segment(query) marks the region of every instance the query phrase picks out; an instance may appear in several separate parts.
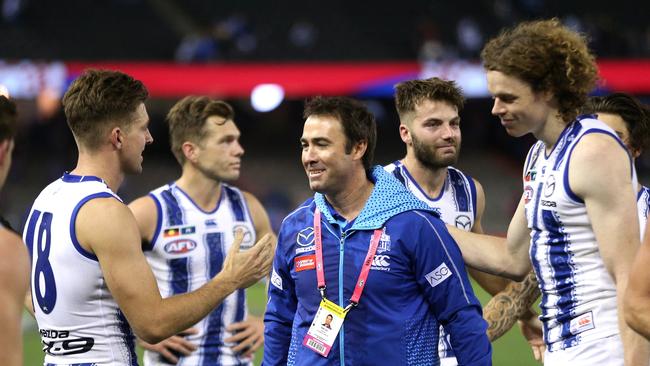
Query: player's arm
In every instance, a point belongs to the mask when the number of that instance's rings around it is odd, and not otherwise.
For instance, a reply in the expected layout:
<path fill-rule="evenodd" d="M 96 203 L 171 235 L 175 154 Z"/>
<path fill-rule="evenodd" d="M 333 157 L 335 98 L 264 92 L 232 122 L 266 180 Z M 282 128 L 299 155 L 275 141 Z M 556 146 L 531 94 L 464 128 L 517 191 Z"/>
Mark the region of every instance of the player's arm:
<path fill-rule="evenodd" d="M 150 243 L 153 239 L 154 233 L 156 229 L 158 217 L 158 211 L 153 197 L 148 195 L 139 198 L 130 203 L 128 207 L 133 214 L 142 240 Z"/>
<path fill-rule="evenodd" d="M 481 314 L 481 307 L 473 292 L 468 278 L 460 251 L 454 242 L 442 223 L 431 220 L 430 216 L 417 212 L 423 218 L 418 222 L 409 217 L 413 224 L 412 229 L 414 237 L 403 237 L 403 242 L 415 243 L 406 247 L 413 262 L 414 276 L 424 296 L 429 303 L 433 313 L 440 323 L 451 336 L 451 344 L 460 365 L 491 365 L 491 347 L 486 334 L 487 325 Z"/>
<path fill-rule="evenodd" d="M 537 314 L 530 308 L 540 294 L 535 274 L 531 271 L 521 283 L 509 281 L 501 277 L 485 273 L 471 268 L 467 268 L 470 274 L 480 286 L 493 296 L 483 309 L 484 318 L 488 323 L 487 335 L 490 341 L 494 341 L 511 329 L 518 319 L 522 319 L 525 328 L 530 323 L 534 324 L 538 323 Z M 485 196 L 484 191 L 480 183 L 475 180 L 477 208 L 476 218 L 471 232 L 483 234 L 481 222 L 485 208 Z M 530 334 L 529 342 L 534 342 L 535 346 L 544 345 L 540 334 Z"/>
<path fill-rule="evenodd" d="M 460 247 L 464 259 L 467 265 L 478 270 L 520 281 L 532 270 L 528 252 L 530 240 L 525 214 L 524 201 L 522 197 L 508 228 L 506 238 L 464 231 L 448 225 L 449 231 Z"/>
<path fill-rule="evenodd" d="M 197 349 L 196 345 L 185 338 L 188 335 L 196 334 L 198 330 L 194 328 L 190 328 L 163 340 L 155 344 L 148 343 L 141 339 L 138 339 L 138 344 L 143 348 L 158 353 L 167 360 L 175 365 L 178 361 L 178 355 L 182 355 L 187 356 Z M 140 234 L 142 242 L 151 243 L 156 229 L 159 213 L 155 202 L 152 196 L 147 195 L 139 198 L 128 205 L 135 218 Z"/>
<path fill-rule="evenodd" d="M 616 284 L 620 333 L 623 342 L 626 365 L 648 364 L 648 343 L 625 324 L 623 300 L 631 266 L 639 246 L 639 230 L 635 198 L 631 175 L 631 163 L 626 151 L 617 141 L 607 135 L 599 133 L 593 133 L 585 136 L 576 144 L 568 166 L 569 184 L 573 192 L 584 201 L 590 221 L 596 237 L 603 262 Z"/>
<path fill-rule="evenodd" d="M 76 234 L 81 245 L 97 257 L 109 290 L 137 335 L 146 342 L 156 343 L 188 328 L 200 320 L 237 288 L 249 286 L 267 273 L 271 263 L 267 258 L 273 250 L 273 244 L 268 237 L 264 238 L 252 249 L 244 253 L 238 253 L 242 236 L 240 232 L 224 262 L 223 270 L 211 281 L 194 292 L 162 299 L 152 272 L 143 254 L 139 244 L 141 236 L 134 217 L 127 207 L 113 198 L 99 198 L 88 201 L 79 211 L 76 221 Z M 105 218 L 97 221 L 97 217 Z"/>
<path fill-rule="evenodd" d="M 231 342 L 237 344 L 231 348 L 237 353 L 242 352 L 245 357 L 251 355 L 264 344 L 264 323 L 262 318 L 249 313 L 246 319 L 241 322 L 232 323 L 227 327 L 228 331 L 234 332 L 234 335 L 223 341 L 228 343 Z M 248 206 L 255 229 L 258 238 L 266 234 L 272 235 L 274 240 L 276 239 L 271 227 L 271 224 L 267 212 L 257 198 L 248 192 L 243 192 L 244 197 Z"/>
<path fill-rule="evenodd" d="M 625 310 L 625 320 L 630 327 L 650 340 L 650 226 L 647 226 L 645 233 L 643 242 L 637 254 L 632 267 L 629 278 L 628 285 L 624 300 Z"/>
<path fill-rule="evenodd" d="M 268 301 L 264 319 L 264 354 L 262 364 L 270 366 L 287 365 L 287 357 L 291 341 L 293 320 L 297 309 L 297 299 L 287 259 L 293 247 L 291 239 L 295 240 L 296 232 L 289 228 L 285 221 L 279 233 L 277 249 L 274 258 L 270 281 L 268 288 Z"/>
<path fill-rule="evenodd" d="M 494 296 L 505 288 L 509 281 L 504 278 L 480 271 L 470 267 L 468 271 L 472 278 L 474 278 L 479 285 L 491 295 Z M 485 194 L 482 186 L 478 181 L 474 179 L 474 183 L 476 188 L 476 215 L 474 223 L 471 230 L 473 233 L 484 234 L 481 222 L 485 208 Z"/>
<path fill-rule="evenodd" d="M 0 323 L 2 327 L 0 334 L 0 365 L 22 366 L 22 331 L 21 324 L 23 308 L 23 301 L 29 285 L 29 258 L 25 246 L 18 235 L 4 228 L 0 228 Z"/>

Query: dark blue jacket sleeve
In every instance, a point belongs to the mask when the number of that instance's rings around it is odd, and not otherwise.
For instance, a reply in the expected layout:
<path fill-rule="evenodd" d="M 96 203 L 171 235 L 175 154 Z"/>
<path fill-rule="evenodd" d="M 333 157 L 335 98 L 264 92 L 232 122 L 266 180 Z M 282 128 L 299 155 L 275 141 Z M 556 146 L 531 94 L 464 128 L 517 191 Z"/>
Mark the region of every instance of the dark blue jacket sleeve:
<path fill-rule="evenodd" d="M 480 304 L 474 294 L 466 273 L 460 250 L 441 221 L 426 213 L 416 213 L 423 218 L 418 225 L 420 229 L 413 233 L 413 257 L 417 281 L 429 302 L 434 314 L 450 335 L 451 341 L 459 366 L 466 365 L 478 366 L 491 365 L 491 346 L 486 334 L 487 324 L 483 318 Z"/>
<path fill-rule="evenodd" d="M 264 319 L 265 326 L 264 335 L 264 348 L 263 365 L 286 365 L 291 338 L 292 326 L 297 304 L 293 282 L 290 273 L 290 268 L 287 261 L 293 247 L 287 237 L 294 237 L 294 235 L 287 235 L 287 225 L 283 224 L 280 231 L 268 289 L 268 302 Z"/>

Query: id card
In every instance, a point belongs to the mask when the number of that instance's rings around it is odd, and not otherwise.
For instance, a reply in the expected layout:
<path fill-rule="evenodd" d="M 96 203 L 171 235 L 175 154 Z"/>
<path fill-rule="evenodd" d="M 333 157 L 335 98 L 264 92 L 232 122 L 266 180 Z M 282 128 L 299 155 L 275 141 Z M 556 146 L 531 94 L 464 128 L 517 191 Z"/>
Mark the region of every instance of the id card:
<path fill-rule="evenodd" d="M 311 325 L 303 341 L 303 345 L 311 349 L 322 356 L 327 357 L 338 334 L 343 323 L 346 313 L 343 308 L 332 302 L 324 298 L 320 304 L 319 308 Z"/>

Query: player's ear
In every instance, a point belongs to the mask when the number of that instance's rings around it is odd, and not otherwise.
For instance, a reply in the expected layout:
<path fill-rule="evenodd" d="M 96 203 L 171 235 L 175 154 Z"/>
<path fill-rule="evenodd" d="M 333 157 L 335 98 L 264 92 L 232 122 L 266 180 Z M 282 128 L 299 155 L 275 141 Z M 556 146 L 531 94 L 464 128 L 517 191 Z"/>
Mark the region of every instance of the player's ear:
<path fill-rule="evenodd" d="M 124 132 L 120 129 L 122 128 L 116 126 L 111 130 L 110 134 L 109 139 L 112 145 L 117 149 L 121 149 L 122 147 L 123 140 L 124 136 Z"/>
<path fill-rule="evenodd" d="M 401 123 L 399 127 L 399 133 L 401 138 L 403 142 L 407 144 L 411 144 L 412 142 L 411 136 L 410 132 L 408 128 L 405 124 Z"/>
<path fill-rule="evenodd" d="M 195 163 L 198 161 L 198 157 L 199 151 L 198 146 L 192 142 L 186 141 L 181 145 L 182 152 L 186 160 Z"/>

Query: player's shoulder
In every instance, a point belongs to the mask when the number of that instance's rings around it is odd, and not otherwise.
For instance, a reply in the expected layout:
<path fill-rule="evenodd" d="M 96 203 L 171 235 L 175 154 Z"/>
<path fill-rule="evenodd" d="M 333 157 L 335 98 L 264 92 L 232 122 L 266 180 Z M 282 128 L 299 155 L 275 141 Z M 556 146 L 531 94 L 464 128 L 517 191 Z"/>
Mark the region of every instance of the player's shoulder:
<path fill-rule="evenodd" d="M 311 222 L 308 220 L 313 220 L 313 214 L 316 205 L 313 197 L 310 197 L 302 203 L 285 217 L 282 222 L 282 230 L 289 230 L 294 229 L 306 222 Z M 314 225 L 312 221 L 310 225 Z"/>

